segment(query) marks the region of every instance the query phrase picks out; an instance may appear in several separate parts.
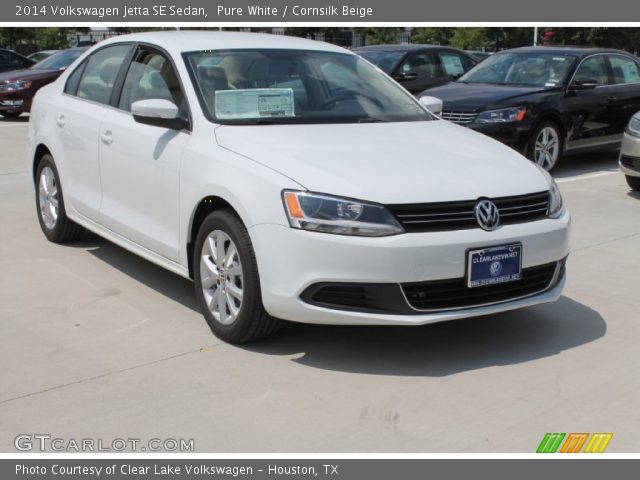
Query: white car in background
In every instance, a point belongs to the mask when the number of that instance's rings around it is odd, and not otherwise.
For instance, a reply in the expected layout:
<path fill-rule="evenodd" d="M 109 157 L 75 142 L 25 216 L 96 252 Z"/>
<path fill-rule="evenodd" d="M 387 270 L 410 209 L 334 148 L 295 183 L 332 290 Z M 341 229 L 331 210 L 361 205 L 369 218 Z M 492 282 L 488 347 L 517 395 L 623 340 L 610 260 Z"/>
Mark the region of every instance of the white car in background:
<path fill-rule="evenodd" d="M 626 130 L 624 133 L 619 160 L 620 167 L 630 188 L 635 191 L 640 192 L 640 112 L 637 112 L 630 120 Z"/>
<path fill-rule="evenodd" d="M 276 35 L 202 32 L 156 32 L 110 38 L 86 52 L 57 81 L 38 92 L 31 115 L 29 159 L 34 177 L 39 222 L 48 240 L 61 243 L 75 238 L 86 228 L 182 276 L 193 279 L 197 298 L 214 333 L 226 341 L 245 342 L 270 335 L 283 320 L 315 323 L 365 325 L 413 325 L 494 313 L 557 300 L 565 283 L 565 260 L 569 252 L 570 217 L 555 183 L 547 173 L 511 149 L 483 135 L 437 118 L 386 75 L 352 52 L 327 44 Z"/>

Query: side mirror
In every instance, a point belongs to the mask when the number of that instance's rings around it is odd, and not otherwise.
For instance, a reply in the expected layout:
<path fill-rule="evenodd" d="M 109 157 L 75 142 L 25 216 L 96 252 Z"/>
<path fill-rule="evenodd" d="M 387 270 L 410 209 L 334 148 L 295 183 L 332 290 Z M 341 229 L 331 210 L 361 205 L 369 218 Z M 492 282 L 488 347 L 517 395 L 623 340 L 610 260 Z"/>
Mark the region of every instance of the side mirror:
<path fill-rule="evenodd" d="M 400 73 L 396 75 L 395 74 L 394 78 L 396 81 L 401 82 L 411 81 L 417 79 L 417 74 L 415 73 Z"/>
<path fill-rule="evenodd" d="M 149 125 L 179 130 L 189 127 L 189 123 L 187 119 L 179 116 L 179 109 L 173 102 L 163 99 L 148 99 L 134 102 L 131 107 L 131 111 L 136 122 Z"/>
<path fill-rule="evenodd" d="M 442 114 L 443 106 L 443 101 L 438 98 L 430 96 L 423 96 L 419 98 L 419 102 L 428 110 L 435 115 L 439 116 Z"/>
<path fill-rule="evenodd" d="M 588 90 L 596 88 L 598 84 L 597 80 L 593 79 L 585 79 L 583 80 L 576 80 L 569 86 L 570 90 Z"/>

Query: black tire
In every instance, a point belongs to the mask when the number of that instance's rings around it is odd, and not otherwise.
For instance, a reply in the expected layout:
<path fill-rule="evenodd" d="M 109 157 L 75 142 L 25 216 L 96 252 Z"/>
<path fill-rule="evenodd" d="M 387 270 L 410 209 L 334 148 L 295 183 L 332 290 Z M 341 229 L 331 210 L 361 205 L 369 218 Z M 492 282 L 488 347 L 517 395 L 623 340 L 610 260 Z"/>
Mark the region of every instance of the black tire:
<path fill-rule="evenodd" d="M 562 157 L 564 145 L 564 137 L 561 129 L 557 123 L 551 120 L 544 120 L 538 124 L 531 133 L 527 146 L 526 157 L 539 164 L 536 160 L 536 140 L 545 128 L 551 128 L 557 136 L 558 142 L 558 151 L 556 160 L 550 167 L 541 165 L 545 170 L 550 171 L 557 167 Z"/>
<path fill-rule="evenodd" d="M 24 112 L 16 112 L 0 111 L 0 115 L 1 115 L 6 118 L 13 119 L 13 118 L 17 118 Z"/>
<path fill-rule="evenodd" d="M 218 210 L 208 215 L 201 225 L 195 243 L 193 265 L 195 292 L 204 316 L 212 331 L 217 337 L 227 342 L 239 344 L 250 342 L 265 338 L 273 334 L 280 326 L 282 322 L 268 314 L 264 308 L 262 301 L 260 282 L 255 255 L 249 235 L 245 227 L 233 212 L 229 210 Z M 242 299 L 237 316 L 230 324 L 224 324 L 217 320 L 207 305 L 202 285 L 201 272 L 201 258 L 203 254 L 203 247 L 208 235 L 217 230 L 221 231 L 228 236 L 235 245 L 242 268 Z"/>
<path fill-rule="evenodd" d="M 67 217 L 64 202 L 64 198 L 58 172 L 52 156 L 46 153 L 41 159 L 36 170 L 35 185 L 35 197 L 37 214 L 41 229 L 48 240 L 55 243 L 66 243 L 80 238 L 84 232 L 84 228 L 75 223 Z M 44 220 L 41 208 L 39 183 L 41 179 L 41 175 L 45 167 L 49 167 L 53 173 L 57 190 L 58 209 L 57 218 L 54 224 L 51 228 L 47 226 Z"/>
<path fill-rule="evenodd" d="M 640 177 L 626 175 L 626 181 L 630 188 L 636 192 L 640 191 Z"/>

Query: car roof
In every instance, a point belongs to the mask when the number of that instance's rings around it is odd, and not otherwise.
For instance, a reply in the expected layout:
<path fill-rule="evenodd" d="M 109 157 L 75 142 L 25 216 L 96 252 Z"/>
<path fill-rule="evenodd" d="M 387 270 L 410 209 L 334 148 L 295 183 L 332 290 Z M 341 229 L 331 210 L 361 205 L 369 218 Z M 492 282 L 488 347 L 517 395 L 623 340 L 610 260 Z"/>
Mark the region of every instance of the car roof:
<path fill-rule="evenodd" d="M 100 42 L 98 46 L 123 42 L 147 42 L 158 46 L 174 54 L 193 51 L 225 49 L 251 49 L 255 48 L 268 49 L 288 49 L 329 51 L 345 53 L 350 53 L 346 49 L 326 43 L 297 37 L 263 33 L 204 31 L 154 31 L 116 36 Z"/>
<path fill-rule="evenodd" d="M 444 49 L 461 51 L 453 47 L 439 45 L 427 44 L 386 44 L 384 45 L 373 45 L 361 47 L 354 49 L 355 52 L 366 51 L 410 51 L 434 49 Z"/>
<path fill-rule="evenodd" d="M 522 47 L 503 51 L 496 53 L 513 52 L 519 52 L 528 53 L 532 52 L 564 54 L 580 56 L 581 57 L 591 55 L 597 53 L 614 53 L 628 55 L 632 55 L 627 52 L 620 50 L 606 48 L 583 46 L 531 46 L 527 47 Z"/>

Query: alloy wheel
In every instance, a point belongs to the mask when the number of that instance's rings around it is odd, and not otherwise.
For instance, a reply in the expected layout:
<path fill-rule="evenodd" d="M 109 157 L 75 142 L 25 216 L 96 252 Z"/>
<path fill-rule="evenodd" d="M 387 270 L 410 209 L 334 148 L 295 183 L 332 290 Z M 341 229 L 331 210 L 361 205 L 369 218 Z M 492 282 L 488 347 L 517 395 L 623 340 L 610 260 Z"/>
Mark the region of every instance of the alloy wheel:
<path fill-rule="evenodd" d="M 205 239 L 202 249 L 200 263 L 200 276 L 203 293 L 206 304 L 216 321 L 224 325 L 232 324 L 236 319 L 242 306 L 243 292 L 243 279 L 242 266 L 237 248 L 232 239 L 223 230 L 214 230 Z"/>
<path fill-rule="evenodd" d="M 51 230 L 55 228 L 58 219 L 59 207 L 58 188 L 53 170 L 49 166 L 45 166 L 41 171 L 38 183 L 38 195 L 40 214 L 47 229 Z"/>
<path fill-rule="evenodd" d="M 535 145 L 534 158 L 536 163 L 546 170 L 551 170 L 555 165 L 557 163 L 560 151 L 560 138 L 558 133 L 552 126 L 546 126 L 540 130 L 535 141 Z"/>

